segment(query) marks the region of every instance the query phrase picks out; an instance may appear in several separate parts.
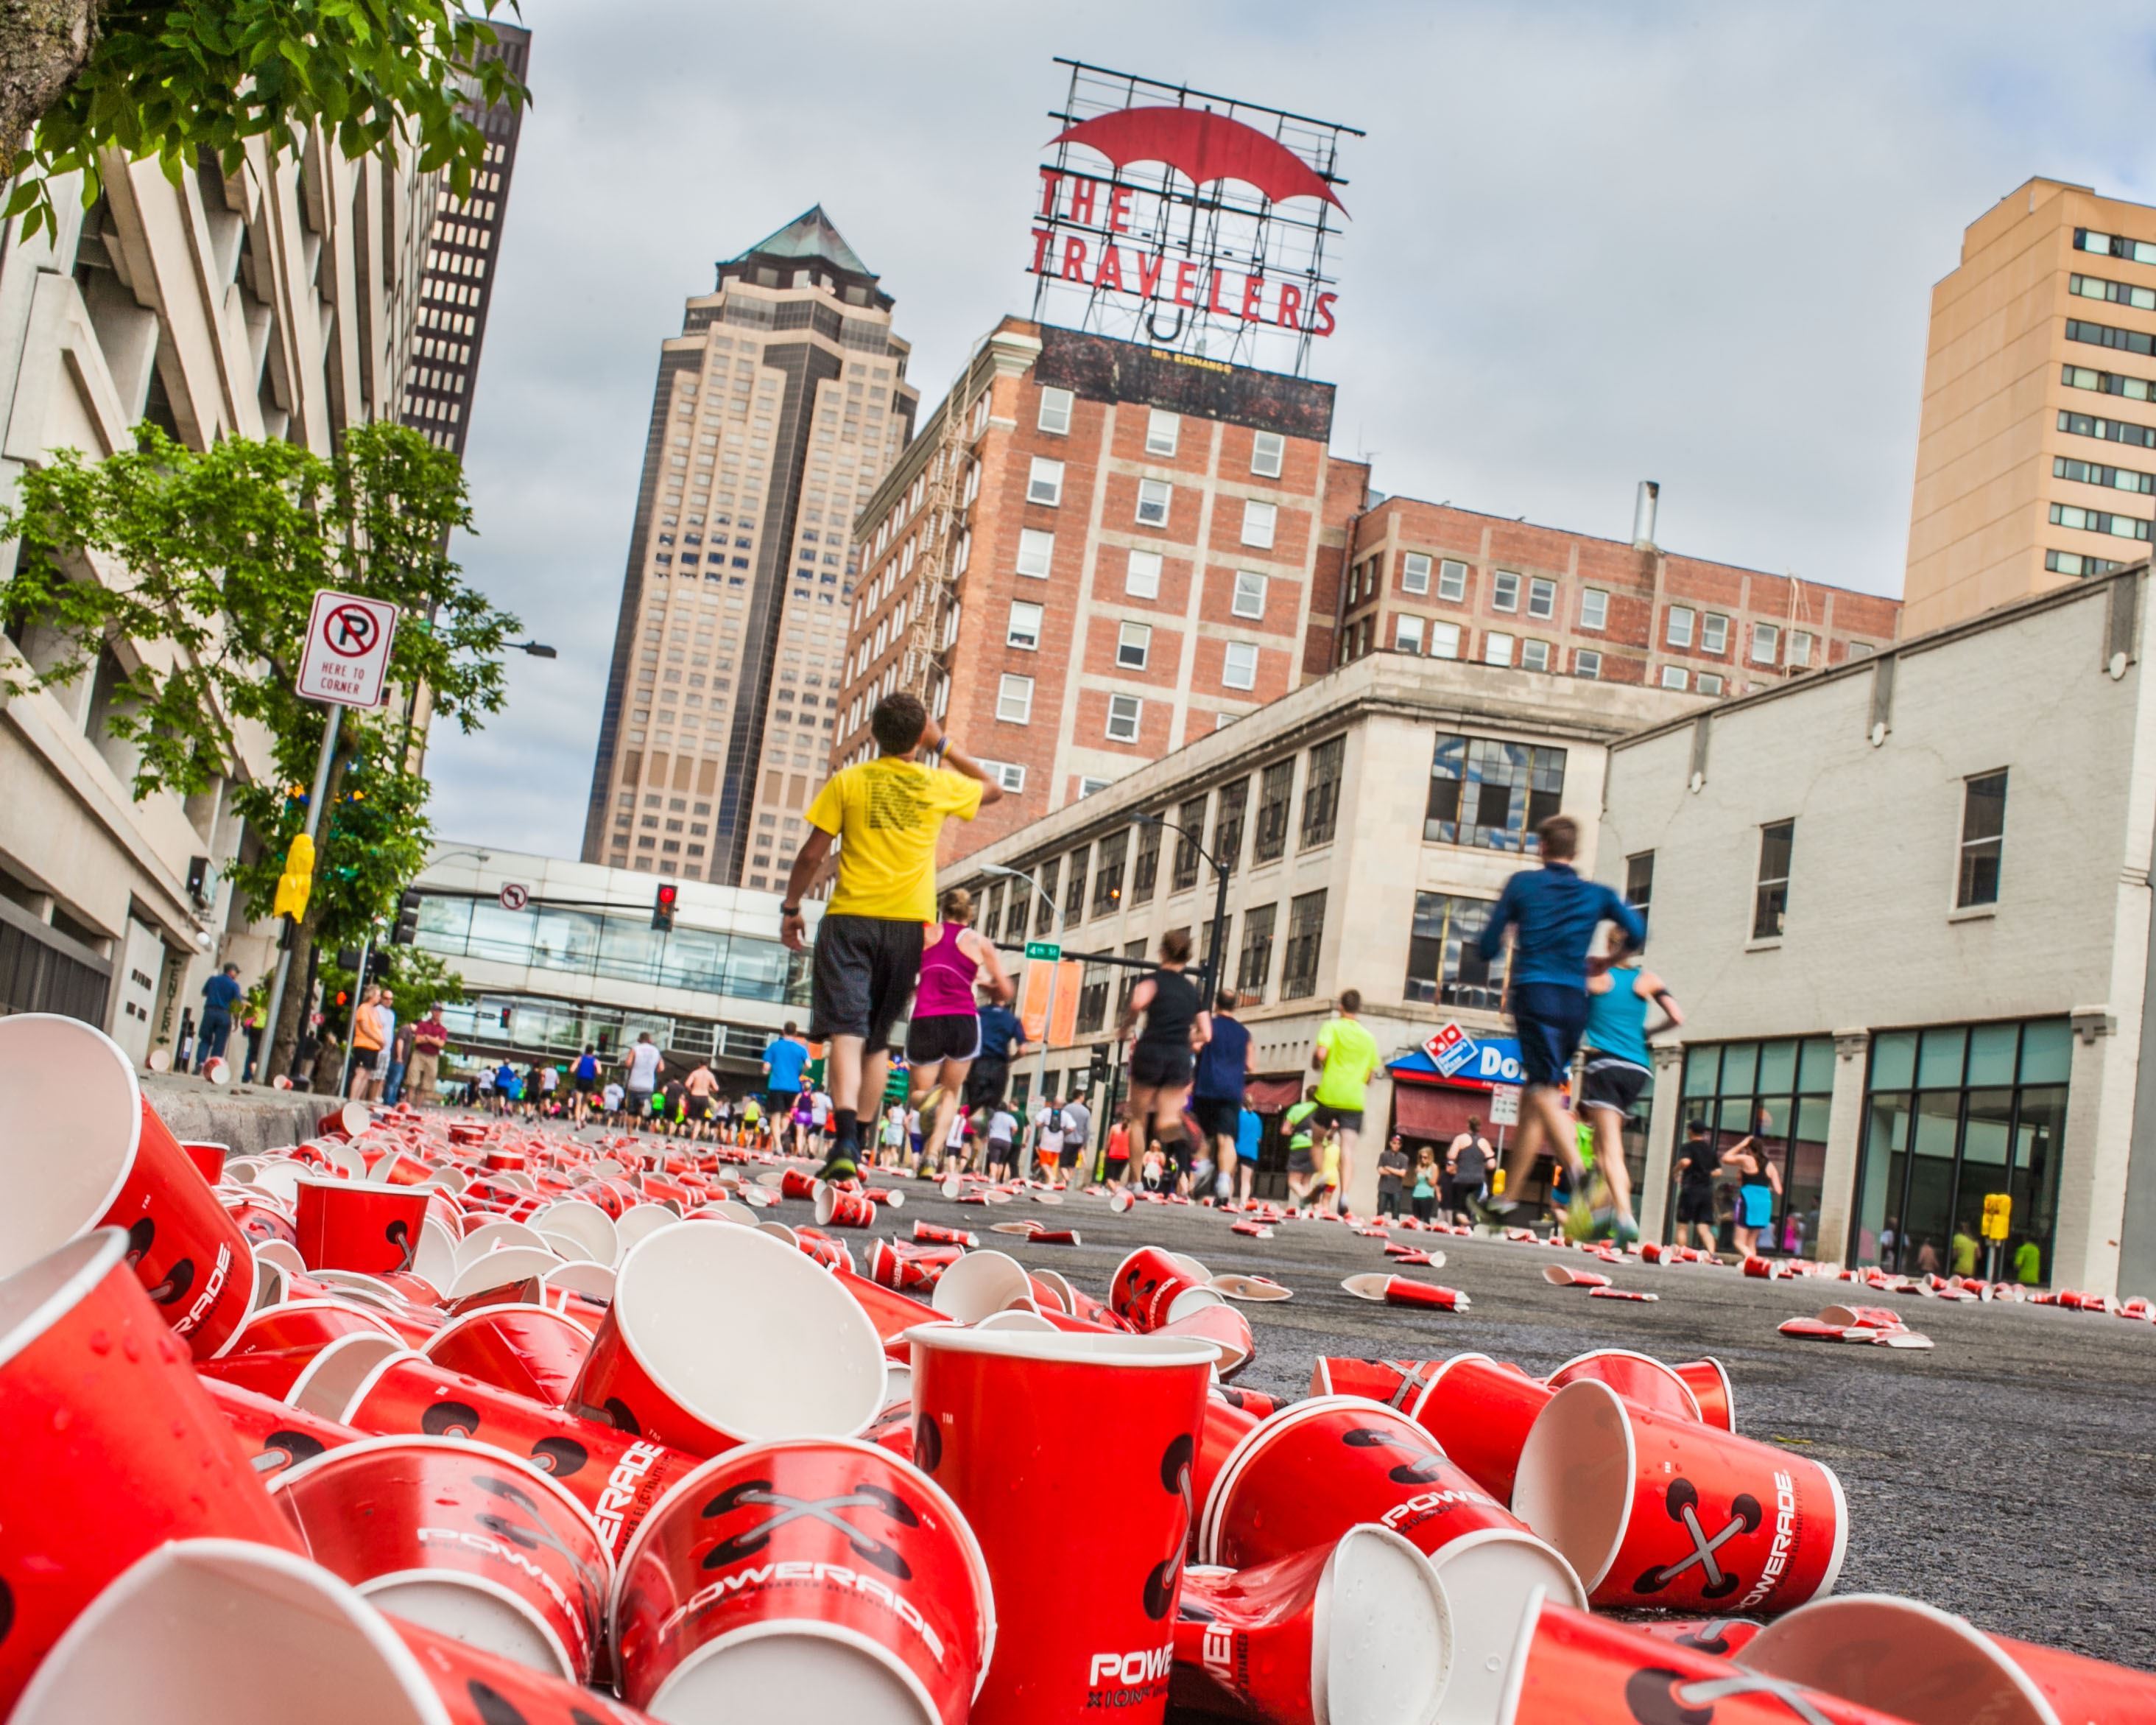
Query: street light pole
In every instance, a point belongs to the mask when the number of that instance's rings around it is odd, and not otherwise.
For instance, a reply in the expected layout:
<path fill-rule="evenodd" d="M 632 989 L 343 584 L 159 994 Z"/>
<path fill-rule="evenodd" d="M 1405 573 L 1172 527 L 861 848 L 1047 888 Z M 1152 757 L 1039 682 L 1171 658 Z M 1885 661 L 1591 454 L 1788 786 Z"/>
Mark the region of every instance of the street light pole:
<path fill-rule="evenodd" d="M 343 706 L 330 703 L 303 831 L 311 842 L 316 839 L 339 733 Z M 257 1082 L 267 1083 L 272 1075 L 266 1068 L 275 1061 L 278 1020 L 290 965 L 290 937 L 297 919 L 287 923 L 270 994 L 262 1047 L 263 1069 L 257 1076 Z M 300 1039 L 295 1032 L 295 1052 Z"/>
<path fill-rule="evenodd" d="M 1051 965 L 1045 1007 L 1043 1030 L 1036 1069 L 1036 1097 L 1045 1097 L 1048 1050 L 1052 1028 L 1064 927 L 1062 913 L 1052 897 L 1046 893 L 1034 877 L 1001 865 L 986 865 L 983 873 L 1024 882 L 1049 908 L 1059 952 L 1058 960 Z"/>
<path fill-rule="evenodd" d="M 1224 960 L 1224 932 L 1229 869 L 1218 858 L 1206 850 L 1198 838 L 1183 827 L 1159 815 L 1142 814 L 1135 817 L 1137 824 L 1151 824 L 1177 833 L 1191 846 L 1195 854 L 1214 869 L 1216 887 L 1215 906 L 1207 957 L 1201 971 L 1201 1009 L 1210 1012 L 1217 993 L 1219 971 Z"/>

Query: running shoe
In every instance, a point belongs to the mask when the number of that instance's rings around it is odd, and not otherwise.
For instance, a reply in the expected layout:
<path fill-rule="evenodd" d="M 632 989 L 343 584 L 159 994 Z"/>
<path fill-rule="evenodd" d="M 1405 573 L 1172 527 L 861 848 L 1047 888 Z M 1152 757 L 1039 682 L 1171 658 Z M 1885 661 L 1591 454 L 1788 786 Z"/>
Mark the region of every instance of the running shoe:
<path fill-rule="evenodd" d="M 852 1150 L 842 1146 L 834 1148 L 819 1171 L 818 1178 L 833 1184 L 845 1184 L 857 1180 L 859 1172 Z"/>
<path fill-rule="evenodd" d="M 1520 1207 L 1517 1201 L 1477 1195 L 1470 1201 L 1484 1223 L 1490 1226 L 1501 1228 L 1512 1225 L 1514 1215 Z"/>
<path fill-rule="evenodd" d="M 1615 1218 L 1612 1229 L 1612 1238 L 1620 1248 L 1636 1243 L 1640 1238 L 1640 1229 L 1635 1219 L 1630 1216 L 1620 1215 Z"/>

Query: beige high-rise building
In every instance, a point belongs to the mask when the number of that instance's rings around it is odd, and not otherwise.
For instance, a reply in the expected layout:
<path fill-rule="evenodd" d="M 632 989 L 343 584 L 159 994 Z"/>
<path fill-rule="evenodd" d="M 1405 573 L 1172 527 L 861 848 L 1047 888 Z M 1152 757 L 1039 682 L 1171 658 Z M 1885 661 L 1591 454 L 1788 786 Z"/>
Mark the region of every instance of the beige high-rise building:
<path fill-rule="evenodd" d="M 911 437 L 918 396 L 904 376 L 910 348 L 891 332 L 891 300 L 819 206 L 719 267 L 716 291 L 687 301 L 682 333 L 664 342 L 588 809 L 583 859 L 670 877 L 763 889 L 780 886 L 802 838 L 803 809 L 827 769 L 847 646 L 854 518 Z"/>
<path fill-rule="evenodd" d="M 2156 506 L 2156 208 L 2102 197 L 2087 188 L 2038 177 L 2000 201 L 1965 230 L 1961 261 L 1933 290 L 1906 579 L 1903 633 L 1918 634 L 2068 581 L 2107 572 L 2147 555 Z"/>

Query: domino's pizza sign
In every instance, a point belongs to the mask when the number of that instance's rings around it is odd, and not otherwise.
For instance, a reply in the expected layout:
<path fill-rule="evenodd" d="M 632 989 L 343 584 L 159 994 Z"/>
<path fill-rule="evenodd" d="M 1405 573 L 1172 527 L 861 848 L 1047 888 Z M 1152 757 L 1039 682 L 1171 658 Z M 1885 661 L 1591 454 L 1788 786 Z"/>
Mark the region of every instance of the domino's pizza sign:
<path fill-rule="evenodd" d="M 1449 1022 L 1424 1043 L 1421 1052 L 1441 1076 L 1456 1084 L 1481 1086 L 1516 1086 L 1524 1084 L 1525 1074 L 1516 1038 L 1475 1038 L 1455 1022 Z"/>

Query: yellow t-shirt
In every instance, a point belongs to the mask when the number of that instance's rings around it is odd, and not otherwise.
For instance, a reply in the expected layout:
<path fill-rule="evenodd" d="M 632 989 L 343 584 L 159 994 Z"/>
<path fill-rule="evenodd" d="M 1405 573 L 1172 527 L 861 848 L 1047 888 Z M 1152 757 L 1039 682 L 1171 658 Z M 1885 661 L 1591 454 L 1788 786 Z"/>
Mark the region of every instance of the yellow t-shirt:
<path fill-rule="evenodd" d="M 806 812 L 810 825 L 840 838 L 837 883 L 826 914 L 927 923 L 935 916 L 935 855 L 941 825 L 951 815 L 970 821 L 978 811 L 983 789 L 981 782 L 946 770 L 932 770 L 905 756 L 883 756 L 844 769 L 824 784 Z"/>

